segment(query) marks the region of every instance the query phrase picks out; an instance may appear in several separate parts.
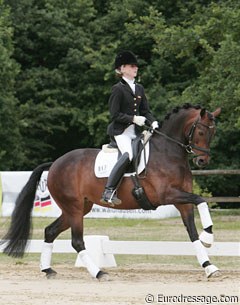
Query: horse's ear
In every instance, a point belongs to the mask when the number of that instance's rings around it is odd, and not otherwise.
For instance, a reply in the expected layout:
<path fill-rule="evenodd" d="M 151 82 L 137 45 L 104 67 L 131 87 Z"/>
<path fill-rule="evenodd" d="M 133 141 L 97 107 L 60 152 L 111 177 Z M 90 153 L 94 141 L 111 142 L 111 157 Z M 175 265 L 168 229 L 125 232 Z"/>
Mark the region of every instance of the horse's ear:
<path fill-rule="evenodd" d="M 203 118 L 206 113 L 206 109 L 204 108 L 202 108 L 200 112 L 201 119 L 202 118 Z"/>
<path fill-rule="evenodd" d="M 213 116 L 216 117 L 221 113 L 221 108 L 220 107 L 218 108 L 213 112 L 212 113 Z"/>

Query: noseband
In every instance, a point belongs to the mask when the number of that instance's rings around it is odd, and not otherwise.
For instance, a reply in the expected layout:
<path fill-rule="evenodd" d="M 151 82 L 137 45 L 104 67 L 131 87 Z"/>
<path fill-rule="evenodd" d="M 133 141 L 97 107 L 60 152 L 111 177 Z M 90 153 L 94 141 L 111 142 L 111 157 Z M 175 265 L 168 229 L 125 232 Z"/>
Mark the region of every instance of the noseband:
<path fill-rule="evenodd" d="M 183 148 L 185 149 L 188 154 L 193 154 L 199 156 L 201 155 L 197 154 L 192 150 L 194 149 L 204 153 L 205 154 L 210 155 L 210 149 L 203 148 L 198 146 L 193 143 L 193 139 L 194 135 L 197 125 L 201 125 L 209 129 L 208 130 L 208 131 L 213 128 L 215 127 L 215 125 L 211 125 L 209 126 L 202 123 L 201 123 L 199 117 L 192 125 L 189 132 L 187 137 L 188 139 L 188 144 L 181 143 L 181 142 L 173 138 L 172 138 L 165 134 L 155 129 L 156 130 L 152 130 L 152 131 L 179 145 Z M 210 134 L 208 143 L 210 143 L 211 139 L 211 135 Z"/>

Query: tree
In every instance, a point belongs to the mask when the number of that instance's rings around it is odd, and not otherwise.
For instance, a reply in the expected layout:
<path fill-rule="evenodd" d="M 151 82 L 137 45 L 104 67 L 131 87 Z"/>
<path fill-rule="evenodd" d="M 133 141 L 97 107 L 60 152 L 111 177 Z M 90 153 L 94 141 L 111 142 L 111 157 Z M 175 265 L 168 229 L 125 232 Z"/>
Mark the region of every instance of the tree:
<path fill-rule="evenodd" d="M 87 145 L 86 137 L 90 134 L 83 134 L 87 128 L 86 120 L 88 109 L 88 104 L 85 98 L 87 86 L 85 81 L 88 68 L 85 49 L 89 43 L 90 34 L 86 27 L 94 16 L 95 11 L 91 1 L 61 1 L 51 0 L 45 1 L 21 0 L 19 1 L 7 1 L 12 9 L 12 21 L 14 25 L 15 33 L 14 38 L 16 45 L 14 57 L 21 66 L 21 70 L 16 81 L 16 92 L 19 102 L 21 128 L 24 144 L 23 148 L 27 157 L 24 167 L 32 168 L 42 161 L 54 159 L 71 149 Z"/>
<path fill-rule="evenodd" d="M 240 76 L 239 72 L 240 66 L 240 45 L 239 40 L 240 18 L 240 7 L 238 2 L 234 5 L 233 1 L 220 4 L 213 3 L 206 8 L 199 8 L 192 17 L 192 20 L 187 22 L 182 29 L 183 36 L 177 41 L 178 49 L 176 55 L 186 63 L 190 61 L 194 63 L 195 79 L 191 78 L 192 83 L 184 89 L 180 98 L 176 96 L 172 98 L 173 103 L 181 103 L 187 100 L 196 103 L 200 104 L 212 110 L 221 105 L 222 113 L 218 125 L 217 135 L 212 149 L 213 153 L 211 165 L 212 168 L 227 168 L 234 169 L 240 167 L 239 151 L 240 147 L 239 141 L 240 131 L 238 123 L 240 114 L 239 109 L 240 97 L 239 90 Z M 227 195 L 238 196 L 240 185 L 238 177 L 224 176 L 211 177 L 198 179 L 203 187 L 208 187 L 215 196 L 220 195 Z M 188 43 L 180 45 L 182 40 L 188 41 Z"/>
<path fill-rule="evenodd" d="M 153 0 L 125 0 L 105 1 L 71 0 L 67 1 L 49 0 L 6 0 L 10 7 L 14 32 L 14 48 L 13 57 L 19 65 L 20 72 L 17 76 L 15 85 L 16 95 L 20 112 L 20 127 L 23 144 L 22 149 L 25 153 L 25 160 L 21 168 L 28 169 L 46 160 L 53 160 L 67 151 L 79 147 L 98 147 L 108 140 L 106 129 L 109 119 L 107 103 L 111 87 L 114 83 L 113 61 L 117 52 L 123 49 L 130 49 L 139 56 L 140 77 L 144 85 L 152 109 L 159 120 L 163 119 L 166 113 L 174 107 L 185 103 L 200 104 L 210 110 L 214 110 L 217 106 L 222 106 L 222 114 L 218 122 L 218 128 L 213 147 L 213 156 L 211 166 L 215 168 L 239 168 L 239 130 L 240 126 L 239 109 L 239 63 L 240 3 L 235 0 L 218 1 L 204 0 L 174 0 L 169 1 Z M 238 194 L 239 184 L 234 177 L 215 177 L 201 180 L 201 186 L 205 189 L 209 188 L 213 195 L 224 194 Z"/>
<path fill-rule="evenodd" d="M 149 69 L 143 74 L 143 78 L 152 84 L 148 89 L 151 99 L 155 101 L 155 109 L 162 111 L 187 102 L 201 105 L 212 111 L 217 107 L 222 107 L 222 114 L 220 120 L 218 120 L 217 135 L 213 144 L 212 168 L 239 168 L 240 164 L 239 151 L 239 102 L 240 98 L 239 91 L 240 76 L 239 72 L 240 64 L 239 48 L 240 11 L 239 2 L 235 1 L 213 2 L 202 5 L 200 1 L 196 1 L 191 5 L 187 2 L 177 1 L 176 7 L 181 8 L 181 12 L 177 15 L 174 11 L 170 19 L 155 7 L 150 7 L 148 14 L 137 19 L 129 27 L 130 34 L 140 37 L 144 37 L 144 41 L 152 41 L 149 48 L 152 53 L 150 58 L 151 62 Z M 214 195 L 239 195 L 240 184 L 237 177 L 224 177 L 199 178 L 202 188 L 209 188 Z"/>
<path fill-rule="evenodd" d="M 0 0 L 0 141 L 1 145 L 0 154 L 0 158 L 1 170 L 7 170 L 14 169 L 16 164 L 20 164 L 23 160 L 23 153 L 21 150 L 21 140 L 19 131 L 17 101 L 14 96 L 14 92 L 15 78 L 19 72 L 18 66 L 15 61 L 11 58 L 13 51 L 13 45 L 12 41 L 13 31 L 9 17 L 9 9 Z"/>

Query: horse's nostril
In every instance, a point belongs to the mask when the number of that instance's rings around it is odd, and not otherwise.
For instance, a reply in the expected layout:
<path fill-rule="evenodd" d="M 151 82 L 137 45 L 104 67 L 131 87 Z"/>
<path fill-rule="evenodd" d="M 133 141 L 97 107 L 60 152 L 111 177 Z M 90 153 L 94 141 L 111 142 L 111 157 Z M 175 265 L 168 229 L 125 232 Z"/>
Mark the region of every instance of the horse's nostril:
<path fill-rule="evenodd" d="M 201 158 L 197 160 L 197 165 L 200 167 L 205 167 L 203 166 L 207 165 L 207 161 L 205 159 L 201 159 Z"/>

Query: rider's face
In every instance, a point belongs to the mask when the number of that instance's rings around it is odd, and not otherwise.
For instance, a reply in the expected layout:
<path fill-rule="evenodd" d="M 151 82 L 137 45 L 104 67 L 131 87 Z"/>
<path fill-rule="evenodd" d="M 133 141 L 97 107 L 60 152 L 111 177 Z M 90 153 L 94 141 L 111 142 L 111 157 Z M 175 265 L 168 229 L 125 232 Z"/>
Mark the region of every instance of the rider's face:
<path fill-rule="evenodd" d="M 132 65 L 130 64 L 125 64 L 127 65 L 122 65 L 121 68 L 121 72 L 123 76 L 131 80 L 133 80 L 137 75 L 138 70 L 138 66 L 133 64 Z"/>

